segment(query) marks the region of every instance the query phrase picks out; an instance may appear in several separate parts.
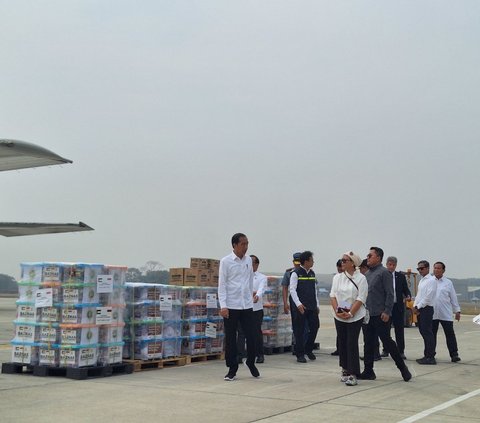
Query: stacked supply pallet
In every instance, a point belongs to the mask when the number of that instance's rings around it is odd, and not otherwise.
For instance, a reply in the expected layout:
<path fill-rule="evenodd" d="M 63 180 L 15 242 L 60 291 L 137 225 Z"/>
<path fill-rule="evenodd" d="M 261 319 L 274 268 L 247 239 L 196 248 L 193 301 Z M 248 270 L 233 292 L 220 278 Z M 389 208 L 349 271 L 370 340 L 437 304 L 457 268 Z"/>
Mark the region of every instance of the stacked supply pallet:
<path fill-rule="evenodd" d="M 218 286 L 219 264 L 219 260 L 204 258 L 190 258 L 190 268 L 170 268 L 169 284 L 183 286 Z"/>
<path fill-rule="evenodd" d="M 224 337 L 223 328 L 223 319 L 219 314 L 219 306 L 217 296 L 217 289 L 214 287 L 197 287 L 185 287 L 186 294 L 184 303 L 183 314 L 183 324 L 182 333 L 183 337 L 182 348 L 182 354 L 190 356 L 195 356 L 209 354 L 221 354 L 223 350 L 223 343 Z"/>
<path fill-rule="evenodd" d="M 262 325 L 262 331 L 264 338 L 264 348 L 266 353 L 270 352 L 277 348 L 290 347 L 292 342 L 292 336 L 291 319 L 290 314 L 284 314 L 283 311 L 281 277 L 268 276 L 267 281 L 267 287 L 263 294 L 264 313 L 264 317 Z"/>
<path fill-rule="evenodd" d="M 69 263 L 23 263 L 17 305 L 17 316 L 15 322 L 15 337 L 12 342 L 13 347 L 12 362 L 17 363 L 55 367 L 79 368 L 88 366 L 107 365 L 121 362 L 122 334 L 122 308 L 124 304 L 123 295 L 126 267 L 106 266 L 99 264 Z"/>
<path fill-rule="evenodd" d="M 182 339 L 181 334 L 182 326 L 183 300 L 185 291 L 183 287 L 169 285 L 142 283 L 133 283 L 127 282 L 127 308 L 125 334 L 126 342 L 124 347 L 123 358 L 142 360 L 162 359 L 180 356 Z"/>

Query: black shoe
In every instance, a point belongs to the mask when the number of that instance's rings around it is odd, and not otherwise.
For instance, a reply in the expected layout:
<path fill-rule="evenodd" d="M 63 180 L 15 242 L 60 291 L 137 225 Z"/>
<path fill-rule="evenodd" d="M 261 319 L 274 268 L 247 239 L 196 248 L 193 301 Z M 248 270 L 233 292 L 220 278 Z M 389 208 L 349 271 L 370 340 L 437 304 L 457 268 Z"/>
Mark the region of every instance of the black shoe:
<path fill-rule="evenodd" d="M 257 356 L 256 363 L 258 363 L 259 364 L 264 363 L 264 356 L 259 356 L 258 358 Z"/>
<path fill-rule="evenodd" d="M 312 352 L 306 354 L 309 359 L 313 361 L 316 360 L 316 355 Z"/>
<path fill-rule="evenodd" d="M 382 357 L 388 357 L 389 355 L 390 354 L 386 351 L 384 349 L 380 355 Z"/>
<path fill-rule="evenodd" d="M 374 361 L 378 361 L 382 360 L 382 356 L 381 355 L 377 355 L 375 356 L 374 357 Z"/>
<path fill-rule="evenodd" d="M 307 363 L 307 361 L 304 356 L 297 356 L 297 362 L 302 363 Z"/>
<path fill-rule="evenodd" d="M 451 362 L 457 362 L 461 361 L 461 358 L 457 355 L 455 355 L 451 357 Z"/>
<path fill-rule="evenodd" d="M 403 378 L 405 382 L 408 382 L 412 377 L 412 375 L 406 365 L 404 368 L 400 370 Z"/>
<path fill-rule="evenodd" d="M 435 365 L 437 364 L 435 358 L 431 358 L 423 357 L 424 358 L 418 359 L 416 361 L 417 363 L 423 365 Z"/>
<path fill-rule="evenodd" d="M 400 353 L 401 358 L 404 360 L 406 360 L 407 359 L 404 353 L 402 353 L 404 352 Z"/>
<path fill-rule="evenodd" d="M 245 364 L 249 369 L 252 376 L 256 378 L 257 378 L 261 375 L 260 374 L 258 370 L 255 365 L 256 364 L 250 363 L 249 364 L 246 360 Z"/>
<path fill-rule="evenodd" d="M 371 371 L 365 371 L 361 373 L 361 374 L 357 376 L 357 379 L 364 380 L 374 380 L 376 379 L 376 375 L 373 370 Z"/>
<path fill-rule="evenodd" d="M 236 377 L 236 373 L 231 370 L 230 370 L 224 378 L 225 381 L 234 381 Z"/>
<path fill-rule="evenodd" d="M 336 350 L 330 354 L 333 356 L 339 356 L 339 354 L 338 350 Z"/>

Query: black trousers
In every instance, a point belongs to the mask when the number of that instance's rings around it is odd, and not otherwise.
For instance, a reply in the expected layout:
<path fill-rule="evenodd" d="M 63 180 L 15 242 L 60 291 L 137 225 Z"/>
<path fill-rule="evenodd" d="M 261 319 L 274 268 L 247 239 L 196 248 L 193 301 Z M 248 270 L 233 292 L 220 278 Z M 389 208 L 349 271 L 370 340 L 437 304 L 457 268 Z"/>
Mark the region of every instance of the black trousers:
<path fill-rule="evenodd" d="M 297 357 L 302 356 L 306 353 L 312 353 L 319 326 L 319 316 L 316 310 L 307 310 L 302 314 L 297 310 L 294 315 L 295 316 L 293 324 L 296 343 L 295 346 L 295 352 Z M 308 323 L 308 330 L 307 335 L 305 335 L 306 327 Z"/>
<path fill-rule="evenodd" d="M 433 333 L 433 314 L 434 310 L 432 306 L 426 306 L 423 308 L 419 309 L 420 314 L 417 317 L 419 331 L 424 341 L 424 357 L 429 358 L 434 358 L 435 354 L 435 337 Z"/>
<path fill-rule="evenodd" d="M 404 353 L 405 349 L 404 327 L 405 325 L 405 307 L 403 302 L 394 303 L 392 310 L 391 324 L 394 328 L 395 336 L 395 341 L 397 345 L 398 349 L 400 353 Z"/>
<path fill-rule="evenodd" d="M 453 325 L 454 321 L 448 321 L 436 319 L 432 321 L 432 329 L 434 337 L 434 355 L 436 351 L 437 335 L 439 324 L 441 324 L 446 338 L 447 347 L 449 351 L 450 357 L 458 356 L 458 349 L 456 337 L 454 331 Z"/>
<path fill-rule="evenodd" d="M 355 322 L 348 323 L 334 319 L 337 333 L 337 337 L 339 357 L 339 363 L 343 370 L 346 370 L 349 375 L 356 375 L 360 374 L 359 346 L 358 343 L 359 336 L 363 321 L 363 318 Z"/>
<path fill-rule="evenodd" d="M 263 340 L 262 325 L 264 314 L 263 309 L 253 312 L 254 316 L 254 329 L 255 349 L 255 353 L 256 357 L 263 357 L 264 353 L 263 348 Z"/>
<path fill-rule="evenodd" d="M 255 345 L 253 328 L 254 330 L 254 316 L 253 309 L 238 310 L 234 309 L 229 309 L 229 318 L 224 318 L 225 346 L 225 352 L 226 366 L 235 373 L 238 368 L 238 356 L 237 345 L 238 325 L 240 325 L 246 339 L 247 349 L 247 363 L 254 364 L 255 360 Z"/>
<path fill-rule="evenodd" d="M 366 326 L 365 331 L 365 358 L 364 356 L 365 371 L 369 372 L 373 371 L 374 359 L 374 354 L 377 335 L 394 361 L 398 369 L 402 370 L 405 366 L 404 360 L 401 358 L 400 353 L 396 344 L 390 336 L 390 320 L 387 322 L 383 322 L 380 317 L 380 315 L 376 316 L 370 316 L 369 322 Z"/>

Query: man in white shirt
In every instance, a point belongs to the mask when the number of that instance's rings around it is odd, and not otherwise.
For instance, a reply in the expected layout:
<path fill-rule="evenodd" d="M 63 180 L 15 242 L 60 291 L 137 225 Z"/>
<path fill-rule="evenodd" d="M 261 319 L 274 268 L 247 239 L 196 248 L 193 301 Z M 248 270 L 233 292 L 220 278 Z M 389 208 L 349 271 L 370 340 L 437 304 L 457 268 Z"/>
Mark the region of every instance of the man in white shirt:
<path fill-rule="evenodd" d="M 436 365 L 435 354 L 435 338 L 433 333 L 432 324 L 436 291 L 436 283 L 432 276 L 429 273 L 429 261 L 423 260 L 418 262 L 417 270 L 422 277 L 418 285 L 417 292 L 415 299 L 413 312 L 417 315 L 419 330 L 424 342 L 424 357 L 416 360 L 418 364 L 427 365 Z"/>
<path fill-rule="evenodd" d="M 264 363 L 263 339 L 262 324 L 264 315 L 263 308 L 263 294 L 267 285 L 267 277 L 263 274 L 257 271 L 260 263 L 258 257 L 254 255 L 250 255 L 252 262 L 254 274 L 253 287 L 253 303 L 254 325 L 255 353 L 257 363 Z"/>
<path fill-rule="evenodd" d="M 239 323 L 245 335 L 247 346 L 247 359 L 245 363 L 254 377 L 259 377 L 260 375 L 255 365 L 255 346 L 253 330 L 253 269 L 251 256 L 246 255 L 248 248 L 248 238 L 243 233 L 236 233 L 232 237 L 233 252 L 220 261 L 218 292 L 218 297 L 220 305 L 220 314 L 224 319 L 225 343 L 225 354 L 226 364 L 229 370 L 224 379 L 229 382 L 234 380 L 238 369 L 237 352 L 237 328 Z"/>
<path fill-rule="evenodd" d="M 457 362 L 461 360 L 458 354 L 457 342 L 453 326 L 452 310 L 455 315 L 455 319 L 459 322 L 461 314 L 460 308 L 455 290 L 452 281 L 443 276 L 445 271 L 445 264 L 442 262 L 436 262 L 434 265 L 434 275 L 437 286 L 434 306 L 434 310 L 432 326 L 436 348 L 436 340 L 439 324 L 442 325 L 446 339 L 447 346 L 452 362 Z"/>

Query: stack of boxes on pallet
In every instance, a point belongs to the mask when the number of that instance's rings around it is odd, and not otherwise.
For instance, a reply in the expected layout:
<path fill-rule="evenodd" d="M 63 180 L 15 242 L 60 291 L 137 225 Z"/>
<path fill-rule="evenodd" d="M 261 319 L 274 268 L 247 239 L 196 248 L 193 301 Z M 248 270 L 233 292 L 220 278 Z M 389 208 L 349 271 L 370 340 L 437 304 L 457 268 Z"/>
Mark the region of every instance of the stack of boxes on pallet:
<path fill-rule="evenodd" d="M 169 283 L 170 285 L 189 286 L 218 286 L 219 260 L 204 258 L 191 258 L 190 263 L 190 268 L 170 268 L 170 276 Z"/>
<path fill-rule="evenodd" d="M 267 287 L 263 294 L 264 316 L 262 326 L 262 330 L 264 341 L 264 348 L 273 348 L 290 346 L 292 342 L 292 330 L 290 314 L 283 314 L 283 306 L 281 277 L 267 276 Z"/>
<path fill-rule="evenodd" d="M 185 294 L 185 289 L 180 286 L 144 283 L 127 283 L 127 308 L 125 334 L 124 332 L 125 342 L 123 358 L 144 360 L 161 359 L 180 356 L 182 339 L 181 335 L 182 327 L 183 306 Z"/>
<path fill-rule="evenodd" d="M 223 328 L 223 319 L 219 314 L 219 306 L 216 287 L 185 287 L 186 293 L 184 304 L 182 354 L 194 356 L 196 355 L 221 353 L 223 350 L 223 341 L 224 337 Z"/>
<path fill-rule="evenodd" d="M 125 307 L 124 292 L 126 266 L 106 266 L 102 264 L 68 263 L 22 263 L 21 268 L 21 279 L 19 283 L 19 295 L 15 324 L 15 337 L 12 341 L 13 348 L 12 362 L 17 363 L 55 367 L 71 367 L 102 366 L 122 362 L 121 352 L 123 347 L 123 312 Z"/>

